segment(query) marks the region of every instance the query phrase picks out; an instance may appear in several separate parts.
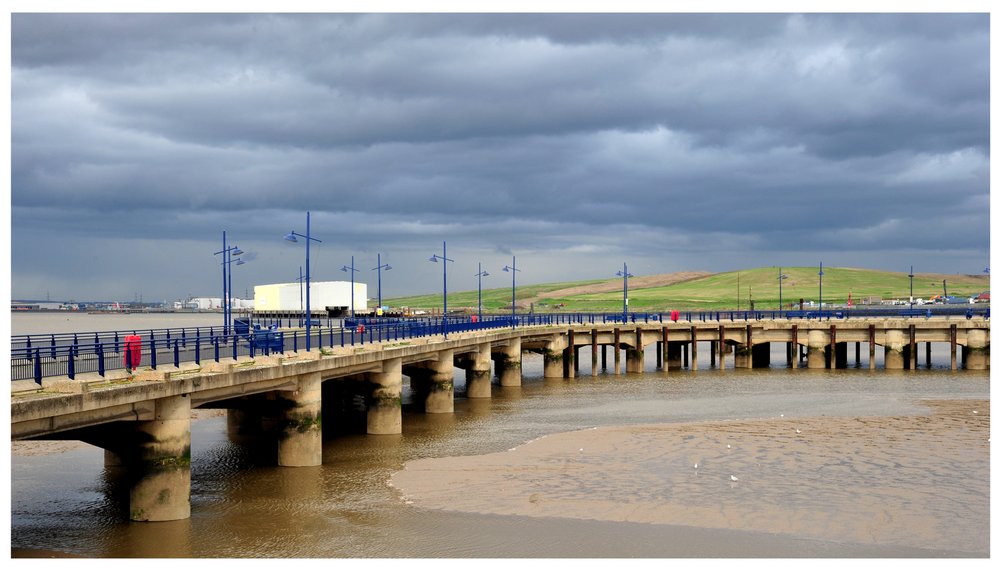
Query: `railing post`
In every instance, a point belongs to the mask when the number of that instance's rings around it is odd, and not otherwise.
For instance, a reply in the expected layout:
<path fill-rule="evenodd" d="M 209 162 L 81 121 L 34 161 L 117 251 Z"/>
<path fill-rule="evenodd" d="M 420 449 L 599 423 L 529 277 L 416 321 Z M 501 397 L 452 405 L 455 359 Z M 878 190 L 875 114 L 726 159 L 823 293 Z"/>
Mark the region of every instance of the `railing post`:
<path fill-rule="evenodd" d="M 196 364 L 200 366 L 200 344 L 201 337 L 196 335 L 195 342 L 195 360 Z"/>
<path fill-rule="evenodd" d="M 234 361 L 238 360 L 237 356 L 238 338 L 238 337 L 234 335 L 233 338 L 232 351 L 233 359 Z"/>
<path fill-rule="evenodd" d="M 34 377 L 37 384 L 41 385 L 41 377 L 42 379 L 40 356 L 40 350 L 36 348 L 35 350 L 34 369 Z"/>
<path fill-rule="evenodd" d="M 296 330 L 294 331 L 293 332 L 293 352 L 297 353 L 297 335 L 298 331 Z"/>
<path fill-rule="evenodd" d="M 55 347 L 56 345 L 54 335 L 53 333 L 51 336 L 51 347 L 50 354 L 52 359 L 56 359 L 56 352 Z"/>
<path fill-rule="evenodd" d="M 219 342 L 218 337 L 213 335 L 212 337 L 214 348 L 214 360 L 216 363 L 220 362 Z"/>
<path fill-rule="evenodd" d="M 151 337 L 150 342 L 150 350 L 151 368 L 155 371 L 157 367 L 155 342 Z M 152 336 L 152 331 L 151 334 Z"/>
<path fill-rule="evenodd" d="M 179 360 L 179 341 L 175 339 L 174 342 L 174 367 L 179 368 L 180 361 Z"/>
<path fill-rule="evenodd" d="M 75 380 L 75 369 L 74 352 L 74 348 L 71 346 L 68 351 L 68 375 L 71 380 Z"/>
<path fill-rule="evenodd" d="M 98 371 L 100 376 L 103 377 L 105 376 L 105 366 L 103 349 L 103 345 L 98 341 L 95 348 L 98 358 Z"/>

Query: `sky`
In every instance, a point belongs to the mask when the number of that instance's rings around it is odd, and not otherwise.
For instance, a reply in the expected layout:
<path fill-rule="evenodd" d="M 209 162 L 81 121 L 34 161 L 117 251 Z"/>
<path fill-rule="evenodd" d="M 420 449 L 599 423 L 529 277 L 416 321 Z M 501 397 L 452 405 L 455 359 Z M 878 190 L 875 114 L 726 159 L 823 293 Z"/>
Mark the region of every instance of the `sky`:
<path fill-rule="evenodd" d="M 442 264 L 427 260 L 447 247 L 448 291 L 475 290 L 479 263 L 489 272 L 483 287 L 510 287 L 511 275 L 500 270 L 516 260 L 518 284 L 610 278 L 626 264 L 634 276 L 693 270 L 726 271 L 766 266 L 860 267 L 902 271 L 982 274 L 990 259 L 989 130 L 989 13 L 810 13 L 310 13 L 49 13 L 12 12 L 10 23 L 10 294 L 13 299 L 173 301 L 191 296 L 222 296 L 221 236 L 242 249 L 245 264 L 233 267 L 233 288 L 238 298 L 258 284 L 296 281 L 305 263 L 305 246 L 282 240 L 291 230 L 304 235 L 309 213 L 311 280 L 349 280 L 350 260 L 375 297 L 377 256 L 393 269 L 382 273 L 382 297 L 442 291 Z"/>

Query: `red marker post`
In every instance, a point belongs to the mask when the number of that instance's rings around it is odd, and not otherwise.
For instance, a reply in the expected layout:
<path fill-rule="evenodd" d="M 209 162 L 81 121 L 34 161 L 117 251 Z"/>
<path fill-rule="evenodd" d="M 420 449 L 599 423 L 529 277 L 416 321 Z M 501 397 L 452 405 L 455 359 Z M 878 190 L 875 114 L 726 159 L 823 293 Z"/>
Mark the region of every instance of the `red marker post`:
<path fill-rule="evenodd" d="M 124 340 L 124 365 L 128 373 L 131 374 L 133 370 L 138 368 L 141 361 L 141 336 L 137 335 L 127 335 Z"/>

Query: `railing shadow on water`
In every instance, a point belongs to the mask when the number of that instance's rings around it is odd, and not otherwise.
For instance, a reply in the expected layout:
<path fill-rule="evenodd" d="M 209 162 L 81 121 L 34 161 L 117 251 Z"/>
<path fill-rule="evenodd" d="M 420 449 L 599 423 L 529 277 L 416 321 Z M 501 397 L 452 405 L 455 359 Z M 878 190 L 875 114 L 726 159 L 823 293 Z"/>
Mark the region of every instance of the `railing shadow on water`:
<path fill-rule="evenodd" d="M 219 362 L 260 355 L 298 353 L 306 348 L 305 330 L 297 328 L 294 320 L 288 320 L 288 328 L 282 329 L 282 322 L 262 320 L 252 325 L 248 322 L 237 323 L 233 328 L 216 327 L 13 336 L 11 340 L 11 381 L 32 380 L 41 385 L 42 378 L 64 376 L 74 380 L 78 374 L 95 373 L 102 377 L 112 371 L 154 369 L 161 365 L 179 366 L 183 363 Z M 309 346 L 319 349 L 359 345 L 376 342 L 396 341 L 441 334 L 543 325 L 630 324 L 725 321 L 756 321 L 767 319 L 839 320 L 855 317 L 897 317 L 925 319 L 935 316 L 989 317 L 989 308 L 981 309 L 959 307 L 910 310 L 857 309 L 810 311 L 715 311 L 647 313 L 558 313 L 506 315 L 402 318 L 362 317 L 344 319 L 341 326 L 334 326 L 331 319 L 313 326 Z M 138 362 L 125 363 L 127 336 L 138 336 Z"/>

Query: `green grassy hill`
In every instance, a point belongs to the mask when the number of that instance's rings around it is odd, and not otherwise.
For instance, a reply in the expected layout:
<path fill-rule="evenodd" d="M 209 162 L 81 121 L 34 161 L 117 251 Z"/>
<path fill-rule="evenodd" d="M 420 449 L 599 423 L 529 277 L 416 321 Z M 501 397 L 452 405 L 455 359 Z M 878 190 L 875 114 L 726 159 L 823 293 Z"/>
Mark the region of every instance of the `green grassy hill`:
<path fill-rule="evenodd" d="M 632 311 L 665 311 L 673 309 L 749 309 L 751 298 L 756 309 L 776 309 L 779 304 L 778 268 L 758 268 L 715 274 L 656 287 L 634 287 L 630 280 L 628 308 Z M 533 302 L 535 311 L 616 311 L 622 308 L 622 279 L 613 279 L 518 286 L 517 293 L 519 309 Z M 824 267 L 822 286 L 824 304 L 846 304 L 849 293 L 857 305 L 866 298 L 887 299 L 908 299 L 910 294 L 910 279 L 906 273 L 861 269 Z M 988 275 L 928 274 L 915 274 L 913 280 L 913 297 L 926 299 L 943 293 L 943 283 L 947 281 L 948 294 L 960 297 L 974 296 L 990 289 Z M 781 297 L 785 307 L 796 306 L 800 300 L 819 302 L 819 284 L 818 267 L 781 268 L 787 278 L 782 281 Z M 484 311 L 510 310 L 510 288 L 483 289 Z M 441 307 L 441 293 L 387 300 L 391 306 L 429 309 Z M 477 291 L 448 293 L 449 310 L 477 306 Z M 574 288 L 574 294 L 560 296 L 559 291 Z"/>

